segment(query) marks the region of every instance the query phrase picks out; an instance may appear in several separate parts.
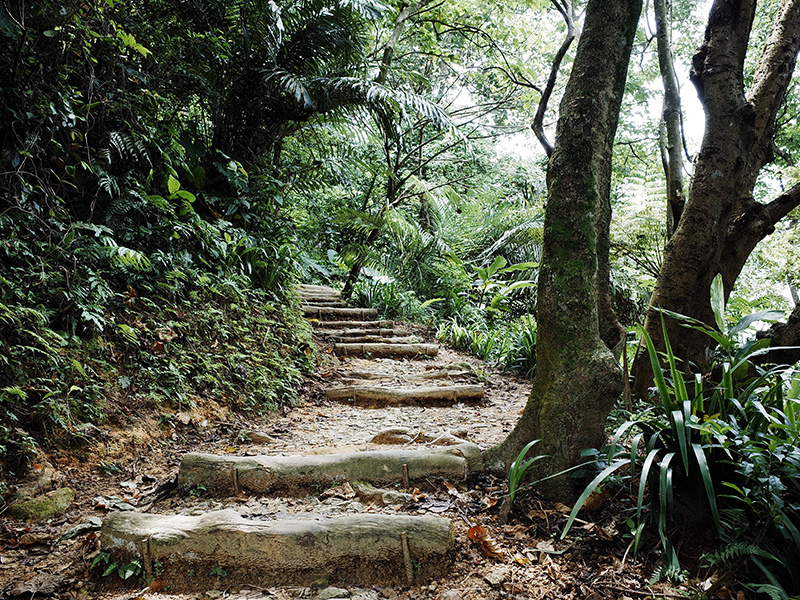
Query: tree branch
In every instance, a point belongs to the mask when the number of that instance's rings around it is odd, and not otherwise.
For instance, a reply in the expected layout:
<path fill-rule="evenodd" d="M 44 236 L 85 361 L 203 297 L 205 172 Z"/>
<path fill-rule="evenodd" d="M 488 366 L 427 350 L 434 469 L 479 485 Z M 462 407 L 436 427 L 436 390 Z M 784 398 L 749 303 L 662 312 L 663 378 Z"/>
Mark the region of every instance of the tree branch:
<path fill-rule="evenodd" d="M 542 146 L 547 156 L 550 157 L 553 151 L 553 146 L 549 141 L 544 131 L 543 121 L 551 95 L 554 90 L 561 64 L 570 46 L 576 35 L 575 31 L 574 8 L 570 0 L 551 0 L 551 2 L 561 14 L 567 26 L 566 36 L 554 58 L 548 80 L 540 99 L 531 128 Z"/>

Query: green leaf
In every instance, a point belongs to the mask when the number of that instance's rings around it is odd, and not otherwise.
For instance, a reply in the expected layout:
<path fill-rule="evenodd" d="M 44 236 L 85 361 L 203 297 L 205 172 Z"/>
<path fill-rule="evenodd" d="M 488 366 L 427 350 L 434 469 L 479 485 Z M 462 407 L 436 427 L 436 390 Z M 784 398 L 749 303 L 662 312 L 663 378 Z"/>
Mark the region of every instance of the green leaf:
<path fill-rule="evenodd" d="M 180 182 L 171 175 L 170 174 L 168 181 L 168 188 L 170 195 L 174 195 L 180 188 Z"/>
<path fill-rule="evenodd" d="M 716 501 L 716 496 L 713 485 L 713 481 L 709 466 L 703 448 L 698 444 L 692 444 L 692 448 L 696 457 L 699 469 L 703 482 L 717 533 L 721 530 L 720 518 Z"/>
<path fill-rule="evenodd" d="M 501 256 L 497 256 L 488 269 L 488 273 L 489 277 L 487 279 L 494 275 L 496 272 L 507 264 L 507 260 Z"/>

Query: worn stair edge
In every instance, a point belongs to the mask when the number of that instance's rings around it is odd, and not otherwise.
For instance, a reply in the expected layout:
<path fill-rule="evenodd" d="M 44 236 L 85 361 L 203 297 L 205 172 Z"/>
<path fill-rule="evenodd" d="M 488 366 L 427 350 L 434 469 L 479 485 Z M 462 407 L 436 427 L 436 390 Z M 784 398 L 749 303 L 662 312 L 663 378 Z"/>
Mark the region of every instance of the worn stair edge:
<path fill-rule="evenodd" d="M 471 442 L 442 448 L 397 449 L 318 455 L 270 456 L 235 457 L 201 453 L 188 453 L 182 458 L 177 479 L 179 489 L 187 491 L 202 485 L 210 494 L 218 496 L 232 496 L 241 491 L 260 494 L 282 493 L 299 495 L 319 486 L 326 487 L 338 482 L 363 481 L 377 485 L 408 481 L 433 476 L 462 480 L 471 472 L 482 471 L 483 465 L 480 449 Z"/>
<path fill-rule="evenodd" d="M 309 284 L 298 284 L 295 288 L 299 294 L 320 295 L 333 295 L 340 296 L 340 291 L 328 286 L 324 286 Z"/>
<path fill-rule="evenodd" d="M 483 387 L 478 385 L 451 385 L 449 386 L 434 386 L 403 388 L 390 388 L 375 386 L 333 386 L 326 389 L 325 393 L 328 398 L 338 400 L 352 400 L 355 405 L 362 406 L 385 406 L 418 405 L 428 403 L 454 403 L 466 400 L 479 400 L 483 398 L 485 391 Z"/>
<path fill-rule="evenodd" d="M 398 374 L 392 373 L 356 370 L 337 372 L 337 376 L 341 381 L 348 380 L 352 381 L 363 380 L 398 380 L 412 382 L 418 381 L 422 382 L 427 381 L 444 379 L 451 380 L 475 377 L 471 371 L 464 370 L 456 371 L 431 371 L 423 373 Z M 358 385 L 355 383 L 348 385 Z"/>
<path fill-rule="evenodd" d="M 364 327 L 383 328 L 388 328 L 390 329 L 394 327 L 394 322 L 390 320 L 371 321 L 358 321 L 354 320 L 338 321 L 331 321 L 311 320 L 311 324 L 315 328 L 316 332 L 321 332 L 323 328 L 326 329 L 335 329 L 358 328 Z"/>
<path fill-rule="evenodd" d="M 363 336 L 331 336 L 330 341 L 334 343 L 349 343 L 353 344 L 366 343 L 381 343 L 404 344 L 416 344 L 423 343 L 423 340 L 418 336 L 392 337 L 386 337 L 378 335 L 367 335 Z"/>
<path fill-rule="evenodd" d="M 418 356 L 426 356 L 433 357 L 438 354 L 439 348 L 438 344 L 403 344 L 381 343 L 336 343 L 334 346 L 334 351 L 337 356 L 346 357 L 361 357 L 366 356 L 388 358 L 397 357 L 412 358 Z"/>
<path fill-rule="evenodd" d="M 374 327 L 370 328 L 350 329 L 317 329 L 315 333 L 322 336 L 336 336 L 349 338 L 367 336 L 380 336 L 384 338 L 398 336 L 406 336 L 410 333 L 406 330 L 391 328 L 379 328 Z M 368 322 L 373 325 L 376 322 Z M 321 322 L 321 324 L 326 324 L 326 322 Z"/>
<path fill-rule="evenodd" d="M 307 306 L 311 305 L 318 306 L 322 306 L 332 308 L 346 308 L 351 306 L 337 298 L 307 297 L 301 297 L 302 304 Z"/>
<path fill-rule="evenodd" d="M 313 305 L 304 305 L 300 307 L 304 316 L 322 319 L 329 317 L 338 317 L 344 319 L 351 318 L 364 320 L 377 317 L 378 313 L 377 309 L 371 308 L 337 308 Z"/>
<path fill-rule="evenodd" d="M 214 571 L 225 573 L 225 586 L 248 584 L 264 587 L 278 585 L 323 586 L 334 583 L 370 585 L 408 585 L 407 574 L 410 570 L 416 585 L 445 574 L 451 563 L 454 544 L 453 526 L 449 519 L 443 517 L 375 514 L 361 514 L 317 521 L 310 520 L 255 521 L 244 519 L 233 508 L 194 516 L 173 516 L 128 512 L 113 513 L 105 518 L 100 533 L 100 548 L 119 559 L 137 558 L 142 561 L 147 577 L 157 576 L 162 586 L 174 591 L 185 589 L 208 589 L 209 575 Z"/>

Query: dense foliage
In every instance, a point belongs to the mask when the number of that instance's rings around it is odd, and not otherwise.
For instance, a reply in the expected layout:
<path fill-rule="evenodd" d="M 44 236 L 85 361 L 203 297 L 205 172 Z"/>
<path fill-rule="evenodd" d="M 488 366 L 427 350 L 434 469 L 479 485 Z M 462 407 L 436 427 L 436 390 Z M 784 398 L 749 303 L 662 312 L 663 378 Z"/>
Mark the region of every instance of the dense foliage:
<path fill-rule="evenodd" d="M 376 306 L 389 318 L 413 319 L 435 327 L 438 339 L 532 378 L 536 368 L 538 267 L 542 255 L 546 161 L 525 136 L 567 24 L 544 1 L 495 3 L 473 0 L 413 4 L 412 27 L 401 28 L 405 4 L 367 0 L 262 1 L 174 0 L 25 0 L 0 5 L 0 423 L 1 480 L 23 471 L 40 445 L 60 441 L 92 443 L 106 424 L 126 424 L 134 411 L 149 407 L 167 423 L 183 408 L 207 399 L 238 410 L 265 410 L 293 401 L 301 373 L 311 367 L 310 337 L 290 288 L 299 279 L 345 287 L 355 304 Z M 687 393 L 680 368 L 658 383 L 660 402 L 634 413 L 596 463 L 608 477 L 627 458 L 636 499 L 630 533 L 638 543 L 651 522 L 667 555 L 660 575 L 680 576 L 669 517 L 694 511 L 726 547 L 707 556 L 711 564 L 749 560 L 766 592 L 799 585 L 796 567 L 778 558 L 797 557 L 797 378 L 792 371 L 757 371 L 742 361 L 766 345 L 719 326 L 720 346 L 708 356 L 718 369 Z M 640 324 L 661 266 L 667 235 L 659 148 L 658 67 L 648 23 L 638 34 L 614 157 L 611 288 L 614 308 L 625 326 Z M 789 307 L 777 283 L 797 284 L 797 209 L 749 264 L 727 309 L 731 324 L 760 310 Z M 684 25 L 672 40 L 677 56 L 689 57 L 701 38 L 701 19 L 691 2 L 673 2 L 673 18 Z M 796 148 L 796 97 L 791 94 L 782 113 L 779 145 L 787 154 Z M 772 165 L 756 190 L 766 197 L 797 175 L 789 160 Z M 762 2 L 754 38 L 765 39 L 773 2 Z M 543 126 L 549 133 L 564 78 L 559 74 Z M 742 379 L 721 373 L 727 359 Z"/>

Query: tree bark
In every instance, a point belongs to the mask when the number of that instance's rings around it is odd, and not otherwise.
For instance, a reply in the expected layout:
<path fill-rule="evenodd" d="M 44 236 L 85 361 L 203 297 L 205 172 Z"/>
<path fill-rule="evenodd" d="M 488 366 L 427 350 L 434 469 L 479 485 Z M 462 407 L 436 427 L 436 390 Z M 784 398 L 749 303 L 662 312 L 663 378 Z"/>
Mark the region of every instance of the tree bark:
<path fill-rule="evenodd" d="M 727 298 L 747 258 L 758 242 L 774 231 L 775 224 L 800 202 L 798 185 L 768 204 L 762 204 L 753 199 L 754 184 L 762 167 L 772 161 L 776 116 L 784 100 L 800 47 L 800 0 L 784 0 L 775 15 L 773 26 L 757 65 L 749 93 L 744 89 L 744 62 L 755 12 L 755 0 L 716 0 L 711 10 L 703 44 L 693 59 L 691 77 L 706 112 L 706 129 L 684 210 L 675 233 L 667 245 L 663 266 L 652 297 L 645 327 L 658 349 L 664 348 L 660 313 L 655 309 L 663 308 L 695 318 L 711 325 L 715 322 L 710 303 L 710 285 L 717 273 L 721 273 Z M 711 339 L 702 333 L 682 327 L 673 319 L 667 319 L 667 330 L 674 352 L 700 371 L 707 371 L 706 351 Z M 653 376 L 649 359 L 641 349 L 633 366 L 634 392 L 645 399 Z"/>
<path fill-rule="evenodd" d="M 502 443 L 486 451 L 485 461 L 490 468 L 508 467 L 526 443 L 539 438 L 535 451 L 550 456 L 536 464 L 538 477 L 556 474 L 581 462 L 581 450 L 603 443 L 605 418 L 622 390 L 622 378 L 617 362 L 601 336 L 603 295 L 607 276 L 607 258 L 611 157 L 632 44 L 641 8 L 640 0 L 589 0 L 585 23 L 561 105 L 554 149 L 547 174 L 548 193 L 542 261 L 539 277 L 537 367 L 531 395 L 516 427 Z M 538 487 L 547 496 L 564 500 L 574 498 L 573 481 L 568 475 L 549 479 Z"/>
<path fill-rule="evenodd" d="M 667 13 L 667 0 L 654 0 L 654 7 L 657 35 L 658 57 L 664 92 L 662 120 L 665 138 L 661 143 L 662 159 L 667 187 L 667 224 L 668 236 L 674 233 L 685 204 L 685 198 L 683 188 L 683 161 L 681 149 L 681 109 L 680 92 L 674 69 L 672 51 L 670 45 L 670 20 Z"/>

